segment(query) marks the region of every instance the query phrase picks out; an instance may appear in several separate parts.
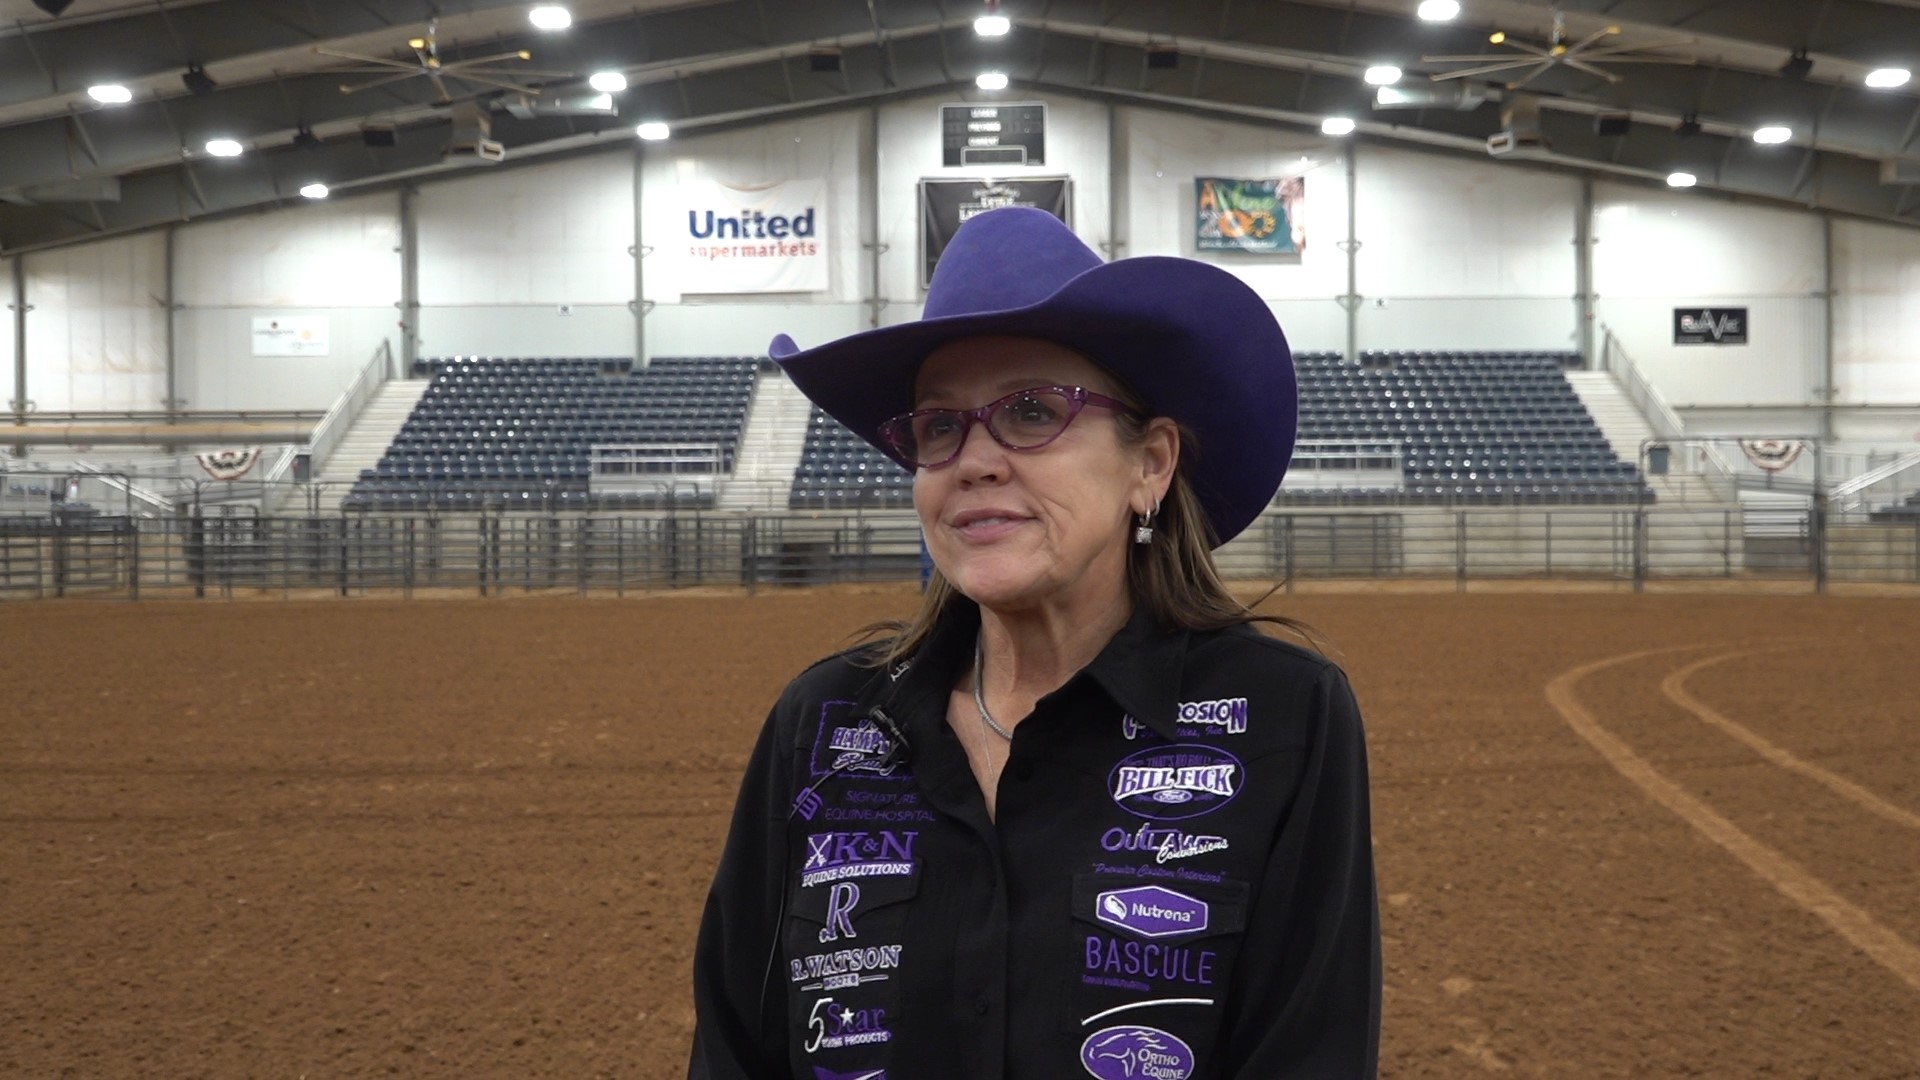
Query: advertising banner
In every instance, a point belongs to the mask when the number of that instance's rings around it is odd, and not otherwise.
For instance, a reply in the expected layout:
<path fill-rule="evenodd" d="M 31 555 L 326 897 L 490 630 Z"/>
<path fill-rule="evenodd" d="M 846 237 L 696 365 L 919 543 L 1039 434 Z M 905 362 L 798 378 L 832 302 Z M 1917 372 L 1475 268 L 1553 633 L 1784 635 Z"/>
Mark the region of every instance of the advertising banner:
<path fill-rule="evenodd" d="M 1196 195 L 1195 244 L 1197 251 L 1228 251 L 1267 255 L 1297 255 L 1306 245 L 1301 213 L 1304 197 L 1304 178 L 1235 179 L 1202 177 L 1195 180 Z"/>
<path fill-rule="evenodd" d="M 1744 345 L 1748 343 L 1748 309 L 1744 307 L 1736 308 L 1701 307 L 1697 308 L 1674 309 L 1674 344 Z"/>
<path fill-rule="evenodd" d="M 251 318 L 251 354 L 256 357 L 317 357 L 330 355 L 329 318 L 322 316 L 271 316 Z"/>
<path fill-rule="evenodd" d="M 678 283 L 681 293 L 754 293 L 823 291 L 829 289 L 825 179 L 804 179 L 741 187 L 712 183 L 682 185 L 685 211 Z"/>
<path fill-rule="evenodd" d="M 1069 225 L 1070 179 L 1063 177 L 1007 180 L 973 179 L 924 179 L 920 182 L 922 221 L 922 289 L 929 284 L 935 265 L 959 225 L 976 214 L 1007 206 L 1035 207 L 1053 214 Z"/>

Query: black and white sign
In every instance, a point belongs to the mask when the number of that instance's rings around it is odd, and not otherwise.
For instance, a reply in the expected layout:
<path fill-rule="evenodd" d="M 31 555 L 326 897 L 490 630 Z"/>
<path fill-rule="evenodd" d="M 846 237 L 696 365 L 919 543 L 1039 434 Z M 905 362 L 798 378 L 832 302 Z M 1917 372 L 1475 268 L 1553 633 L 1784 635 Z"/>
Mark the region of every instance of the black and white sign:
<path fill-rule="evenodd" d="M 1744 307 L 1736 308 L 1702 308 L 1674 308 L 1674 344 L 1744 345 L 1748 343 L 1748 309 Z"/>
<path fill-rule="evenodd" d="M 1051 213 L 1071 226 L 1068 211 L 1072 181 L 1064 177 L 1009 180 L 969 179 L 925 179 L 921 180 L 923 289 L 929 284 L 935 265 L 959 225 L 978 213 L 1007 206 L 1036 207 Z"/>
<path fill-rule="evenodd" d="M 1041 165 L 1045 163 L 1045 105 L 1036 103 L 1020 104 L 945 104 L 941 107 L 943 166 L 1012 164 L 1017 165 Z"/>

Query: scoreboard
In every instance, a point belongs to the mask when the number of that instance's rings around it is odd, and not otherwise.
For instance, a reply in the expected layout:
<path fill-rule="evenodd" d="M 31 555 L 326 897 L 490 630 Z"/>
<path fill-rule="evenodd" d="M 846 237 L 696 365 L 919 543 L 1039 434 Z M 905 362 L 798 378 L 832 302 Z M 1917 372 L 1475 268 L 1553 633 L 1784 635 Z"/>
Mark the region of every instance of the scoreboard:
<path fill-rule="evenodd" d="M 948 167 L 994 164 L 1021 165 L 1041 165 L 1045 163 L 1045 105 L 1040 103 L 1020 104 L 954 104 L 942 106 L 942 129 L 943 165 Z"/>

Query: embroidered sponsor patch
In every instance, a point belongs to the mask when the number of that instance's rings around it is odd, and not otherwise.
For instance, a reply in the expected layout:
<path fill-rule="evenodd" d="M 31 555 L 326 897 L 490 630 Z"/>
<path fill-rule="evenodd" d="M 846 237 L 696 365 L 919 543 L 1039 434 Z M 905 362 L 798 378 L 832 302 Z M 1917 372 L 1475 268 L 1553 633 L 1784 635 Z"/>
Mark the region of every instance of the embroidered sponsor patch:
<path fill-rule="evenodd" d="M 801 867 L 800 883 L 806 887 L 856 878 L 910 876 L 915 872 L 914 847 L 919 832 L 912 830 L 852 830 L 809 834 L 806 839 L 806 854 Z"/>
<path fill-rule="evenodd" d="M 802 1047 L 809 1054 L 822 1050 L 890 1042 L 892 1037 L 886 1008 L 857 1009 L 840 1003 L 830 996 L 814 1001 L 807 1022 L 808 1037 Z"/>
<path fill-rule="evenodd" d="M 1221 808 L 1237 796 L 1242 767 L 1237 757 L 1213 746 L 1185 743 L 1142 749 L 1122 759 L 1109 776 L 1109 791 L 1115 803 L 1136 816 L 1156 820 L 1177 820 L 1200 816 Z"/>
<path fill-rule="evenodd" d="M 1184 1041 L 1160 1029 L 1138 1025 L 1118 1025 L 1095 1032 L 1083 1042 L 1080 1054 L 1082 1066 L 1097 1080 L 1186 1080 L 1194 1074 L 1194 1054 Z"/>
<path fill-rule="evenodd" d="M 818 1066 L 812 1066 L 814 1080 L 887 1080 L 885 1069 L 843 1071 L 831 1070 Z"/>
<path fill-rule="evenodd" d="M 886 973 L 899 967 L 903 946 L 895 944 L 847 948 L 807 955 L 789 960 L 791 981 L 799 984 L 802 991 L 831 990 L 885 980 L 889 977 Z"/>
<path fill-rule="evenodd" d="M 1110 852 L 1125 851 L 1153 852 L 1157 864 L 1227 849 L 1229 845 L 1225 837 L 1214 835 L 1188 833 L 1177 828 L 1165 827 L 1158 828 L 1145 824 L 1130 832 L 1124 828 L 1114 827 L 1102 834 L 1101 843 L 1103 849 Z"/>
<path fill-rule="evenodd" d="M 1216 950 L 1148 941 L 1122 940 L 1103 934 L 1089 934 L 1085 936 L 1083 981 L 1089 984 L 1144 991 L 1164 986 L 1209 987 L 1214 986 Z"/>
<path fill-rule="evenodd" d="M 1202 932 L 1208 928 L 1209 906 L 1205 901 L 1156 885 L 1150 885 L 1102 892 L 1095 898 L 1095 916 L 1100 921 L 1146 938 L 1162 938 Z"/>
<path fill-rule="evenodd" d="M 831 701 L 823 704 L 819 726 L 812 749 L 810 764 L 813 778 L 818 779 L 833 773 L 874 778 L 905 779 L 906 767 L 895 759 L 895 742 L 868 718 L 851 716 L 853 701 Z"/>
<path fill-rule="evenodd" d="M 1249 702 L 1243 697 L 1177 703 L 1172 719 L 1176 733 L 1183 738 L 1223 734 L 1233 735 L 1246 733 L 1248 726 Z M 1130 741 L 1154 733 L 1129 713 L 1122 718 L 1123 736 Z"/>

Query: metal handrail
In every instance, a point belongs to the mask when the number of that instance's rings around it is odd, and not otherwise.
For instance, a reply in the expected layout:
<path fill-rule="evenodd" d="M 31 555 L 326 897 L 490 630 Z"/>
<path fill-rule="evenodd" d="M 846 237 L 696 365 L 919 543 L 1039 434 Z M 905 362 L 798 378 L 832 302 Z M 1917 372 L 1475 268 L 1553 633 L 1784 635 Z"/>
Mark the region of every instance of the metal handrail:
<path fill-rule="evenodd" d="M 1670 441 L 1683 441 L 1688 439 L 1685 422 L 1666 400 L 1664 396 L 1640 371 L 1609 328 L 1603 328 L 1602 368 L 1615 376 L 1629 398 L 1650 421 L 1657 437 Z M 1711 443 L 1702 443 L 1700 447 L 1702 457 L 1720 477 L 1731 477 L 1735 470 Z"/>
<path fill-rule="evenodd" d="M 1845 513 L 1860 509 L 1867 502 L 1863 494 L 1866 490 L 1920 465 L 1920 452 L 1913 452 L 1900 456 L 1885 464 L 1868 470 L 1830 488 L 1828 494 L 1834 508 L 1839 512 Z"/>
<path fill-rule="evenodd" d="M 70 467 L 72 472 L 91 476 L 110 489 L 117 490 L 130 499 L 144 503 L 157 511 L 171 514 L 175 509 L 174 501 L 163 494 L 135 484 L 123 473 L 108 470 L 90 463 L 76 462 Z"/>
<path fill-rule="evenodd" d="M 310 475 L 317 475 L 366 405 L 382 385 L 393 377 L 393 362 L 389 343 L 383 339 L 368 362 L 345 391 L 335 400 L 319 423 L 313 429 L 304 450 L 310 461 Z"/>

